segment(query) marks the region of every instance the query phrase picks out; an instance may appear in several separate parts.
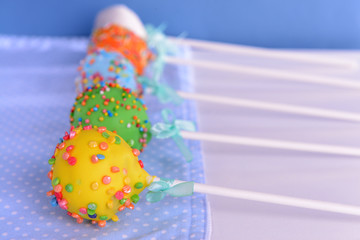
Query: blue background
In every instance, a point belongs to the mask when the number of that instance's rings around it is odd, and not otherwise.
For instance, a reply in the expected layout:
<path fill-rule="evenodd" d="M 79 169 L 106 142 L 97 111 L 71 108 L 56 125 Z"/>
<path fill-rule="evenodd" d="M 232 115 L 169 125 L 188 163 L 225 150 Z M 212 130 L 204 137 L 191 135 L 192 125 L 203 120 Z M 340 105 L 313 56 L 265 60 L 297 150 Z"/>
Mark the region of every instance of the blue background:
<path fill-rule="evenodd" d="M 360 0 L 300 0 L 296 1 L 290 0 L 228 0 L 224 1 L 206 0 L 187 0 L 177 1 L 155 0 L 132 0 L 126 1 L 104 0 L 64 0 L 60 1 L 38 0 L 33 1 L 25 0 L 0 0 L 0 34 L 35 35 L 62 36 L 82 36 L 89 35 L 96 13 L 103 8 L 118 3 L 124 3 L 136 11 L 145 23 L 151 23 L 157 25 L 165 22 L 168 26 L 166 34 L 177 35 L 183 32 L 188 32 L 187 37 L 267 47 L 286 48 L 324 48 L 347 49 L 360 48 L 360 33 L 359 29 L 360 17 Z"/>

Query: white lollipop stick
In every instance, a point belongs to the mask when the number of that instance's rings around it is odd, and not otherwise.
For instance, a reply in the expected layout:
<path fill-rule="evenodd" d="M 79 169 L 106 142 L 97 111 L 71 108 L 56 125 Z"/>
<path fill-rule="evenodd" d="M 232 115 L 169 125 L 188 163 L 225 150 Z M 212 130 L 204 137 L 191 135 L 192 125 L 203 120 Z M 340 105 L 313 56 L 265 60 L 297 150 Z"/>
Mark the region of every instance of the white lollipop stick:
<path fill-rule="evenodd" d="M 317 108 L 304 107 L 291 105 L 274 103 L 237 98 L 224 97 L 212 95 L 203 94 L 186 92 L 178 91 L 178 95 L 183 98 L 186 99 L 209 102 L 217 104 L 222 104 L 241 107 L 258 109 L 272 111 L 294 114 L 305 115 L 310 116 L 327 118 L 332 119 L 345 120 L 349 121 L 360 122 L 360 114 L 346 112 L 340 111 L 329 110 Z"/>
<path fill-rule="evenodd" d="M 360 89 L 360 82 L 355 82 L 357 81 L 351 79 L 331 77 L 316 75 L 307 74 L 300 72 L 295 72 L 283 70 L 279 70 L 259 67 L 254 67 L 237 64 L 227 64 L 219 62 L 203 60 L 188 59 L 184 59 L 167 56 L 165 59 L 166 62 L 172 64 L 178 64 L 192 66 L 209 69 L 221 71 L 228 71 L 235 72 L 243 74 L 247 74 L 267 78 L 275 78 L 281 80 L 302 82 L 320 84 L 339 87 L 355 89 Z"/>
<path fill-rule="evenodd" d="M 223 43 L 191 39 L 181 39 L 173 37 L 167 37 L 176 44 L 190 46 L 213 51 L 223 52 L 227 52 L 233 54 L 241 54 L 252 55 L 261 57 L 274 58 L 286 60 L 299 61 L 311 63 L 342 67 L 352 69 L 356 69 L 360 66 L 357 61 L 353 60 L 329 57 L 312 54 L 308 54 L 267 49 L 263 48 Z"/>
<path fill-rule="evenodd" d="M 270 148 L 279 149 L 301 151 L 307 152 L 311 152 L 340 155 L 347 156 L 360 157 L 360 149 L 347 147 L 330 145 L 314 144 L 304 143 L 300 142 L 284 141 L 266 139 L 235 136 L 197 132 L 180 131 L 182 137 L 186 139 L 207 141 L 214 142 L 233 144 L 249 146 Z"/>
<path fill-rule="evenodd" d="M 360 206 L 355 206 L 335 203 L 298 198 L 265 193 L 242 190 L 233 189 L 220 187 L 197 183 L 194 183 L 194 192 L 221 196 L 247 200 L 261 202 L 294 207 L 324 211 L 329 212 L 340 213 L 350 215 L 360 216 Z M 185 182 L 183 181 L 175 180 L 173 185 Z M 156 177 L 153 182 L 159 181 L 161 179 Z"/>

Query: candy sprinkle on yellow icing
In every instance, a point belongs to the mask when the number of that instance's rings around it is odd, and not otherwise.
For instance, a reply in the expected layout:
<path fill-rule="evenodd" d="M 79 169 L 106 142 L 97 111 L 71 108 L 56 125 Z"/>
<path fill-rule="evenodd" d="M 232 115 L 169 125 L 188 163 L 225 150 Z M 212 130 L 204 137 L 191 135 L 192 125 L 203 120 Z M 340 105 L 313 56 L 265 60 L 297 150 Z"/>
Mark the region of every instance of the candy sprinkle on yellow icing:
<path fill-rule="evenodd" d="M 78 223 L 82 223 L 84 219 L 88 219 L 102 227 L 106 226 L 106 221 L 110 219 L 117 222 L 118 218 L 115 214 L 126 209 L 133 209 L 135 204 L 139 201 L 139 193 L 150 183 L 146 180 L 152 177 L 143 169 L 142 163 L 138 159 L 139 150 L 134 150 L 119 136 L 103 128 L 93 128 L 88 126 L 83 129 L 72 127 L 70 133 L 65 132 L 65 135 L 57 145 L 53 157 L 49 160 L 49 164 L 53 165 L 51 171 L 49 171 L 48 176 L 51 180 L 53 190 L 47 192 L 48 197 L 54 195 L 50 203 L 54 206 L 58 205 L 62 209 L 67 210 L 68 215 L 74 217 Z"/>

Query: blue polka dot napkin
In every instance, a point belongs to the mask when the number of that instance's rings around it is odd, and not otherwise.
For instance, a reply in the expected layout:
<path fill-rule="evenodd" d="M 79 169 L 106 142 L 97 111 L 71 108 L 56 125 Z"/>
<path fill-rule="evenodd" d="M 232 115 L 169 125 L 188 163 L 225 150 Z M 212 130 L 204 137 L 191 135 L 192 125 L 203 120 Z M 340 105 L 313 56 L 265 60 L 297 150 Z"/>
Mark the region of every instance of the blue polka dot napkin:
<path fill-rule="evenodd" d="M 74 80 L 77 75 L 76 70 L 79 62 L 85 55 L 87 39 L 73 38 L 69 39 L 55 38 L 25 38 L 0 36 L 0 73 L 2 90 L 0 97 L 0 238 L 5 239 L 150 239 L 207 239 L 210 231 L 208 220 L 209 212 L 205 195 L 198 194 L 188 197 L 178 198 L 166 197 L 163 201 L 151 204 L 145 201 L 143 192 L 134 210 L 126 210 L 118 214 L 120 220 L 116 222 L 109 221 L 105 228 L 99 228 L 85 220 L 83 224 L 77 224 L 75 220 L 67 215 L 65 210 L 50 205 L 50 197 L 46 197 L 46 192 L 51 189 L 51 184 L 46 175 L 50 168 L 48 161 L 58 140 L 69 127 L 69 113 L 75 97 L 75 87 Z M 173 178 L 198 182 L 204 182 L 204 174 L 200 143 L 195 141 L 185 141 L 195 155 L 192 163 L 185 162 L 173 141 L 153 138 L 141 157 L 146 169 L 150 174 L 168 178 Z M 170 85 L 179 90 L 191 91 L 191 72 L 186 67 L 166 66 L 164 75 Z M 196 109 L 193 103 L 186 101 L 181 106 L 165 105 L 174 111 L 178 118 L 196 122 Z M 160 113 L 164 106 L 153 96 L 146 96 L 144 100 L 149 108 L 148 112 L 152 123 L 162 121 Z M 184 49 L 182 54 L 188 54 L 190 50 Z"/>

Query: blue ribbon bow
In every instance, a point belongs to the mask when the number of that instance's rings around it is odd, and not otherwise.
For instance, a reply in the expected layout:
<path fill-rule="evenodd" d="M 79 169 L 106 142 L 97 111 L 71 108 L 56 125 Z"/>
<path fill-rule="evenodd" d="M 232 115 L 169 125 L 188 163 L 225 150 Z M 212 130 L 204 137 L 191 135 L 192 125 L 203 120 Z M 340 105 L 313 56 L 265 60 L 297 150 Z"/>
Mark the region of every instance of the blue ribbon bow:
<path fill-rule="evenodd" d="M 189 196 L 193 194 L 194 188 L 194 182 L 185 182 L 174 185 L 174 180 L 170 179 L 161 178 L 160 180 L 155 182 L 151 183 L 148 187 L 149 192 L 146 195 L 146 199 L 148 202 L 152 202 L 152 203 L 160 201 L 167 195 L 173 196 L 174 197 L 178 197 Z"/>
<path fill-rule="evenodd" d="M 156 123 L 151 129 L 152 134 L 157 138 L 161 139 L 168 138 L 172 137 L 175 142 L 186 160 L 188 162 L 192 161 L 193 157 L 191 152 L 185 144 L 183 139 L 180 134 L 180 130 L 191 131 L 196 131 L 195 125 L 192 121 L 180 120 L 175 119 L 172 111 L 168 109 L 164 109 L 161 114 L 164 120 L 164 123 Z"/>
<path fill-rule="evenodd" d="M 159 82 L 163 73 L 165 62 L 165 57 L 168 55 L 174 55 L 178 50 L 177 46 L 168 41 L 166 36 L 163 32 L 167 25 L 163 24 L 158 27 L 155 27 L 151 25 L 146 25 L 147 37 L 147 43 L 150 49 L 155 52 L 156 58 L 151 62 L 151 66 L 148 68 L 150 77 L 146 77 L 142 76 L 138 78 L 139 82 L 146 88 L 150 89 L 153 95 L 157 96 L 160 102 L 163 103 L 172 102 L 176 104 L 182 103 L 182 98 L 171 88 L 165 84 L 162 84 Z"/>
<path fill-rule="evenodd" d="M 138 76 L 138 80 L 143 86 L 145 90 L 147 88 L 151 90 L 151 93 L 157 97 L 161 103 L 173 102 L 175 104 L 180 104 L 183 100 L 172 88 L 153 79 L 143 76 Z"/>

